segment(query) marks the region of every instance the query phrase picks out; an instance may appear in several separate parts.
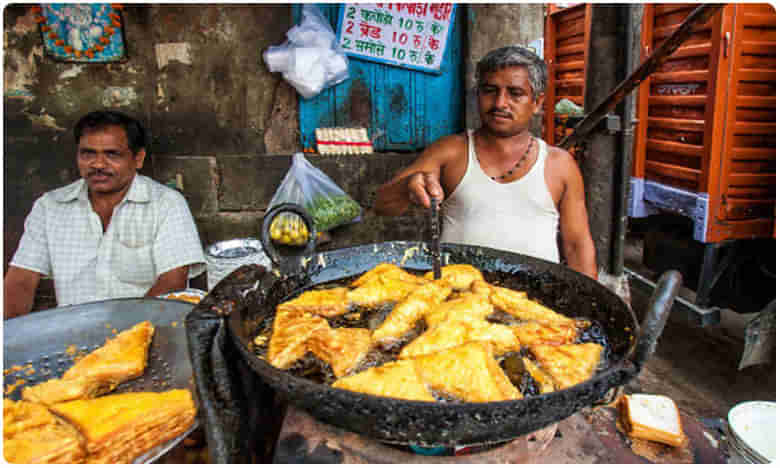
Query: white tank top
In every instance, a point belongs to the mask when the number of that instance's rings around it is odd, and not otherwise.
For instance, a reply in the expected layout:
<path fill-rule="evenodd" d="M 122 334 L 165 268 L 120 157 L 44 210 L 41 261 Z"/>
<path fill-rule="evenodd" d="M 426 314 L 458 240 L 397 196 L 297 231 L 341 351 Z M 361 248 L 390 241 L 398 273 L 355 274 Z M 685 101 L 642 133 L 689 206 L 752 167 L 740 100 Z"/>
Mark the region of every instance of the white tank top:
<path fill-rule="evenodd" d="M 559 214 L 547 187 L 544 177 L 544 170 L 547 153 L 547 144 L 538 138 L 539 156 L 530 171 L 518 180 L 503 184 L 496 182 L 484 173 L 477 159 L 472 130 L 468 130 L 468 159 L 466 172 L 457 187 L 442 204 L 442 241 L 446 242 L 476 245 L 515 252 L 540 258 L 553 262 L 559 263 L 559 253 L 556 239 L 558 230 Z"/>

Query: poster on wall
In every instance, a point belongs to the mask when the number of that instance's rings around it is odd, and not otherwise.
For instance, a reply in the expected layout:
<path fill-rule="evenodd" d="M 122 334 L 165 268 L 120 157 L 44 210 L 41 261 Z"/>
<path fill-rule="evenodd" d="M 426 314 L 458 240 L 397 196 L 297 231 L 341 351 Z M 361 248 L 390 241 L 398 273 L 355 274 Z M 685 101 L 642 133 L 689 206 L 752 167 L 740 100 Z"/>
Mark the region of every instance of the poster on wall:
<path fill-rule="evenodd" d="M 376 3 L 374 4 L 346 4 L 341 7 L 337 26 L 339 45 L 347 55 L 358 58 L 433 73 L 441 73 L 440 68 L 455 16 L 456 5 L 448 3 Z"/>
<path fill-rule="evenodd" d="M 43 41 L 45 53 L 50 57 L 59 61 L 89 63 L 120 62 L 126 60 L 127 56 L 124 37 L 123 22 L 121 12 L 122 6 L 118 4 L 84 3 L 74 4 L 61 4 L 43 4 L 33 7 L 33 11 L 36 15 L 35 20 L 39 25 Z"/>

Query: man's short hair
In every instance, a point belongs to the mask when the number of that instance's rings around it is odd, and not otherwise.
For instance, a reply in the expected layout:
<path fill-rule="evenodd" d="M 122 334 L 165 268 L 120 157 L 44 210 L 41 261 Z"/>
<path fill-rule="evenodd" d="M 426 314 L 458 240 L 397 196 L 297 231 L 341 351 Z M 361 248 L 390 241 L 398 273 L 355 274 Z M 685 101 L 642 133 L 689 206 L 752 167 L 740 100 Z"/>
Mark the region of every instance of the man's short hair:
<path fill-rule="evenodd" d="M 537 55 L 532 51 L 526 48 L 518 46 L 506 46 L 492 51 L 487 54 L 477 63 L 476 70 L 476 79 L 478 84 L 480 84 L 485 74 L 497 71 L 506 67 L 519 66 L 527 67 L 529 79 L 534 98 L 536 98 L 545 91 L 547 76 L 547 68 L 545 62 Z"/>
<path fill-rule="evenodd" d="M 109 126 L 119 126 L 124 129 L 127 137 L 129 149 L 135 154 L 142 149 L 146 147 L 146 134 L 145 130 L 139 121 L 127 115 L 116 111 L 104 110 L 100 110 L 91 112 L 82 117 L 77 123 L 74 128 L 74 133 L 76 144 L 78 144 L 82 135 L 86 131 L 102 129 Z"/>

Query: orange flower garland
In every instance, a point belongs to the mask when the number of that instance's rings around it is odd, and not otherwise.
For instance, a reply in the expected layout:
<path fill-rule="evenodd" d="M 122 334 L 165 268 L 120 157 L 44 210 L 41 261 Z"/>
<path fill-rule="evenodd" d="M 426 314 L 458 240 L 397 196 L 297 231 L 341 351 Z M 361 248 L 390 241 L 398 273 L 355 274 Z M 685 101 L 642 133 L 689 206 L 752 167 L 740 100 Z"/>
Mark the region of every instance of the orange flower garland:
<path fill-rule="evenodd" d="M 32 6 L 31 10 L 36 16 L 33 20 L 40 25 L 42 32 L 47 33 L 49 38 L 53 40 L 56 46 L 63 46 L 64 42 L 47 22 L 47 18 L 42 13 L 42 8 L 39 6 Z M 103 34 L 98 39 L 99 42 L 106 45 L 111 42 L 111 37 L 115 34 L 117 29 L 121 27 L 121 17 L 112 11 L 108 16 L 111 20 L 112 27 L 106 25 L 103 29 Z M 79 50 L 69 45 L 64 47 L 65 54 L 71 54 L 78 59 L 83 55 L 89 58 L 93 58 L 96 52 L 102 51 L 105 47 L 104 45 L 96 44 L 85 50 Z M 122 11 L 124 5 L 118 4 L 110 4 L 113 11 Z"/>

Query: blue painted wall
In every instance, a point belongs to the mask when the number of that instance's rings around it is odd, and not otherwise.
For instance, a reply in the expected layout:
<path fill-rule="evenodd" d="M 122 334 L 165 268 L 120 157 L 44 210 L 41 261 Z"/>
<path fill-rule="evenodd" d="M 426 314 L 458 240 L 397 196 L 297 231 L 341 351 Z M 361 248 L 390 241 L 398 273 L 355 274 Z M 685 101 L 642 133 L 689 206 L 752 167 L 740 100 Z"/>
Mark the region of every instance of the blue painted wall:
<path fill-rule="evenodd" d="M 319 127 L 367 127 L 376 151 L 418 151 L 445 135 L 462 131 L 464 127 L 463 41 L 464 33 L 463 16 L 468 7 L 460 6 L 456 11 L 456 16 L 439 75 L 392 66 L 349 57 L 350 78 L 310 99 L 299 98 L 300 122 L 303 148 L 316 148 L 314 130 Z M 340 4 L 318 4 L 336 32 Z M 293 5 L 293 19 L 296 25 L 301 19 L 301 5 Z"/>

